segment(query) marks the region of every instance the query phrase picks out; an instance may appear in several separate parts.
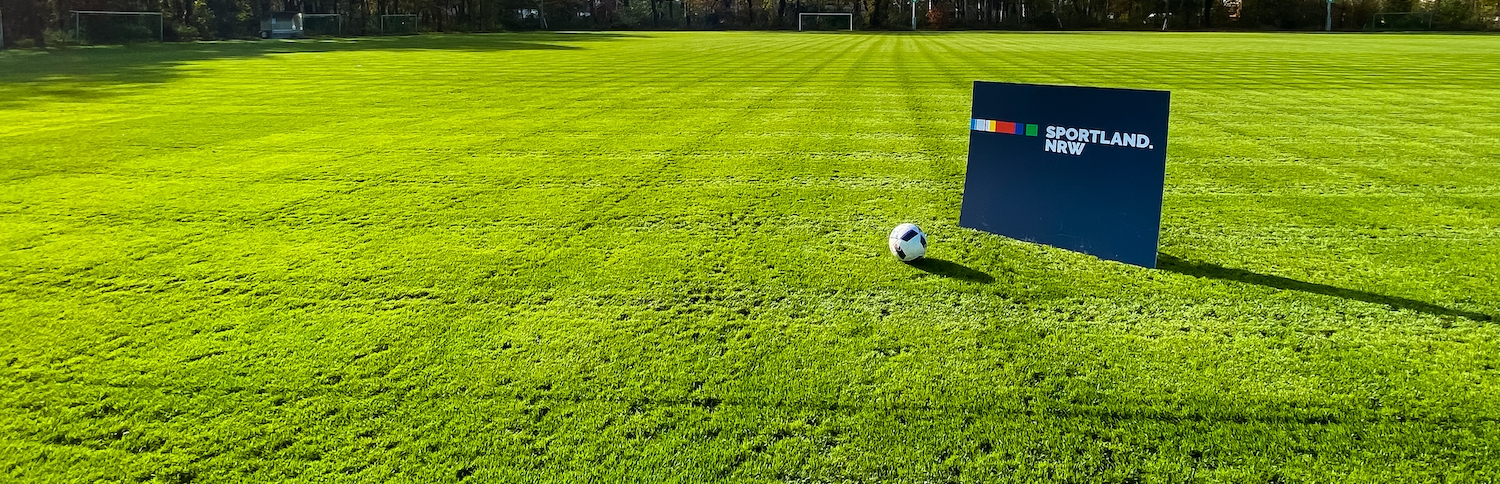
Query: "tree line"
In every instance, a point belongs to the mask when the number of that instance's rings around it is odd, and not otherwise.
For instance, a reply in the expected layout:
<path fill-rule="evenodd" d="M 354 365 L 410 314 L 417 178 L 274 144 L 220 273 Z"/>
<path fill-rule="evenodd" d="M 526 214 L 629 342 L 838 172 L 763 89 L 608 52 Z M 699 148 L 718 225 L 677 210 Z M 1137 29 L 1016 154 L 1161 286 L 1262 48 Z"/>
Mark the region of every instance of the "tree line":
<path fill-rule="evenodd" d="M 1051 30 L 1097 29 L 1144 30 L 1202 29 L 1361 30 L 1406 30 L 1423 29 L 1482 30 L 1500 27 L 1500 0 L 1334 0 L 1331 4 L 1323 0 L 0 0 L 0 22 L 5 46 L 33 46 L 77 42 L 113 43 L 162 38 L 166 41 L 247 38 L 259 33 L 262 18 L 272 12 L 339 15 L 306 18 L 306 32 L 316 35 L 366 35 L 392 31 L 385 19 L 400 19 L 407 28 L 424 31 L 476 32 L 545 29 L 797 29 L 799 13 L 850 13 L 857 29 L 890 30 L 915 29 L 1028 29 Z M 818 28 L 847 27 L 847 17 L 808 17 L 808 26 Z M 157 16 L 73 15 L 74 10 L 156 12 Z"/>

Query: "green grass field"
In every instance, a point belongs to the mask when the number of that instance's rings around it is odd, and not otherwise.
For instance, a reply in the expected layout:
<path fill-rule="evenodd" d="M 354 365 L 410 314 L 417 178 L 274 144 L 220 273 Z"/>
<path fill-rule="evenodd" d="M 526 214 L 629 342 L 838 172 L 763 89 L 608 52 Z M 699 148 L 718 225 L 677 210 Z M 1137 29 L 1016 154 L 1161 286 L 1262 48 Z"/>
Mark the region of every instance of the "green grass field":
<path fill-rule="evenodd" d="M 15 481 L 710 482 L 1494 482 L 1500 474 L 1500 36 L 1475 35 L 555 33 L 371 38 L 342 41 L 177 44 L 0 52 L 0 480 Z M 1143 269 L 959 228 L 971 83 L 974 79 L 1165 89 L 1174 97 L 1159 270 Z M 895 262 L 883 246 L 889 228 L 910 220 L 932 234 L 932 260 L 914 267 Z"/>

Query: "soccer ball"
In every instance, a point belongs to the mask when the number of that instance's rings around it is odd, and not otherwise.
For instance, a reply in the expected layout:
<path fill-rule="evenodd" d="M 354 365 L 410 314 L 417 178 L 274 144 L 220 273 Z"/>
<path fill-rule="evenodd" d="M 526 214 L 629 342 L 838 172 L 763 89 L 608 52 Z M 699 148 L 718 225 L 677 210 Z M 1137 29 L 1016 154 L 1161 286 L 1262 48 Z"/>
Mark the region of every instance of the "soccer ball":
<path fill-rule="evenodd" d="M 895 228 L 889 236 L 888 243 L 891 253 L 903 262 L 910 262 L 921 258 L 925 255 L 927 244 L 927 237 L 916 224 L 904 223 Z"/>

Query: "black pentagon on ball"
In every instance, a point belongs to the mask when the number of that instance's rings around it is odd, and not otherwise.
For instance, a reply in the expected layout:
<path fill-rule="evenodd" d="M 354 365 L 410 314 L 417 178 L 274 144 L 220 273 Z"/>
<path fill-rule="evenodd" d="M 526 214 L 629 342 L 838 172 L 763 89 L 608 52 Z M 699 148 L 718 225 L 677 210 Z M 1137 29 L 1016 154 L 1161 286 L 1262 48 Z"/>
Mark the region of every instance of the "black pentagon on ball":
<path fill-rule="evenodd" d="M 901 237 L 901 241 L 908 241 L 917 235 L 917 231 L 913 230 L 910 230 Z"/>
<path fill-rule="evenodd" d="M 922 236 L 919 240 L 920 243 L 923 248 L 927 248 L 927 244 L 925 236 Z"/>
<path fill-rule="evenodd" d="M 905 260 L 906 256 L 905 254 L 899 247 L 895 249 L 895 251 L 898 257 Z"/>

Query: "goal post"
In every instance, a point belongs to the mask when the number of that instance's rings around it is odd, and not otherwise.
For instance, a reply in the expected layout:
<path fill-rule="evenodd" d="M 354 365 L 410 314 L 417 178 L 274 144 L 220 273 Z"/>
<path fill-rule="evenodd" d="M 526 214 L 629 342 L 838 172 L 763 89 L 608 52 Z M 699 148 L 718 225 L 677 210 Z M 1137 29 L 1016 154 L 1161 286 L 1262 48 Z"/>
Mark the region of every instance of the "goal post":
<path fill-rule="evenodd" d="M 344 24 L 343 15 L 335 13 L 313 14 L 303 13 L 303 18 L 304 30 L 314 32 L 319 35 L 342 35 L 342 28 Z M 332 30 L 331 34 L 327 31 Z"/>
<path fill-rule="evenodd" d="M 804 20 L 808 17 L 846 17 L 848 26 L 847 30 L 852 31 L 854 30 L 853 13 L 799 13 L 798 20 L 798 31 L 805 31 Z"/>
<path fill-rule="evenodd" d="M 149 34 L 150 17 L 155 17 L 155 37 L 157 41 L 164 41 L 164 19 L 162 13 L 145 11 L 108 11 L 86 10 L 70 10 L 74 23 L 74 42 L 82 43 L 85 30 L 82 26 L 85 18 L 93 18 L 124 17 L 140 19 L 145 22 L 137 22 L 136 28 L 145 29 Z M 128 35 L 127 29 L 116 28 L 120 32 L 111 32 L 119 35 Z"/>
<path fill-rule="evenodd" d="M 380 28 L 381 34 L 394 33 L 402 34 L 409 33 L 417 33 L 418 17 L 416 14 L 384 14 L 379 16 Z"/>

